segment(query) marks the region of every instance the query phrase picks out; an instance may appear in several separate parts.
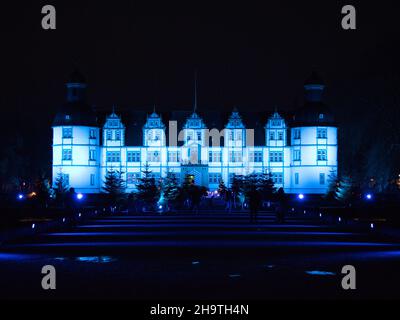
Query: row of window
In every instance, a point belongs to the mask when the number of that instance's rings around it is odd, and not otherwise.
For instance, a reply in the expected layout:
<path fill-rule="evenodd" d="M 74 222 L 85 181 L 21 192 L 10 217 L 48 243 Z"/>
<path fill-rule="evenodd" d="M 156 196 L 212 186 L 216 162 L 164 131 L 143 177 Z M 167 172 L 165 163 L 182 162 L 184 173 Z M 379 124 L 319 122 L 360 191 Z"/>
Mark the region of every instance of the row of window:
<path fill-rule="evenodd" d="M 325 128 L 317 128 L 317 139 L 327 139 L 327 129 Z M 293 138 L 296 140 L 301 139 L 301 133 L 300 129 L 294 129 L 293 132 Z"/>
<path fill-rule="evenodd" d="M 276 140 L 280 141 L 283 140 L 284 135 L 283 131 L 277 131 L 277 133 L 274 131 L 270 131 L 269 136 L 269 140 Z"/>
<path fill-rule="evenodd" d="M 320 161 L 327 161 L 327 150 L 325 149 L 318 149 L 317 152 L 317 160 Z M 299 150 L 293 150 L 293 160 L 296 161 L 301 161 L 301 151 Z"/>
<path fill-rule="evenodd" d="M 73 136 L 73 128 L 71 127 L 66 127 L 62 129 L 62 138 L 65 139 L 71 139 Z M 95 139 L 97 138 L 96 129 L 90 129 L 89 132 L 89 139 Z"/>
<path fill-rule="evenodd" d="M 106 140 L 115 140 L 120 141 L 121 139 L 122 130 L 106 130 Z M 270 131 L 269 136 L 269 140 L 276 140 L 281 141 L 284 137 L 284 131 Z M 228 137 L 230 141 L 242 141 L 242 131 L 230 131 Z M 150 130 L 147 136 L 148 140 L 156 141 L 160 140 L 161 136 L 161 132 L 156 130 Z M 64 139 L 73 138 L 73 128 L 67 127 L 62 129 L 62 136 Z M 317 139 L 327 139 L 327 128 L 317 128 Z M 301 133 L 300 129 L 293 129 L 293 138 L 296 140 L 301 138 Z M 89 136 L 90 139 L 96 139 L 97 135 L 95 129 L 90 129 Z M 193 132 L 188 132 L 187 137 L 187 141 L 193 140 Z M 197 141 L 202 141 L 201 132 L 197 132 Z"/>
<path fill-rule="evenodd" d="M 106 162 L 121 162 L 120 151 L 109 151 L 106 155 Z M 127 162 L 141 162 L 141 155 L 140 151 L 127 151 Z M 249 152 L 249 162 L 263 162 L 263 156 L 262 151 Z M 269 154 L 270 162 L 283 162 L 283 152 L 279 151 L 271 151 Z M 160 152 L 156 151 L 148 151 L 147 156 L 147 161 L 152 162 L 161 162 Z M 242 162 L 242 151 L 231 151 L 229 154 L 229 162 Z M 221 151 L 209 151 L 209 163 L 221 162 Z M 180 151 L 172 151 L 168 153 L 168 162 L 180 162 Z M 317 161 L 327 161 L 327 150 L 323 149 L 317 149 Z M 62 154 L 62 159 L 66 161 L 72 161 L 72 149 L 63 149 Z M 293 150 L 293 161 L 301 161 L 301 154 L 300 150 Z M 89 161 L 96 161 L 97 155 L 95 150 L 89 150 Z"/>

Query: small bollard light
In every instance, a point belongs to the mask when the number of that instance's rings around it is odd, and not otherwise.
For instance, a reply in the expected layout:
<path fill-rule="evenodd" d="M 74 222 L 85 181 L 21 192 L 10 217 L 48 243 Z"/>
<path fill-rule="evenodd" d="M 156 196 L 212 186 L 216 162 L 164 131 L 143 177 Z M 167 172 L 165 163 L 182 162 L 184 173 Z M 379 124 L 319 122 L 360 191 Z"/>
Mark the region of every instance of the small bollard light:
<path fill-rule="evenodd" d="M 374 227 L 374 223 L 371 223 L 370 226 L 371 229 L 374 229 L 375 225 Z"/>
<path fill-rule="evenodd" d="M 341 222 L 341 217 L 340 218 L 339 216 L 338 221 Z"/>
<path fill-rule="evenodd" d="M 306 214 L 306 210 L 304 210 L 304 214 Z"/>
<path fill-rule="evenodd" d="M 66 219 L 64 217 L 62 221 L 64 222 L 62 223 L 65 223 Z"/>
<path fill-rule="evenodd" d="M 32 229 L 35 229 L 36 225 L 35 227 L 35 223 L 32 224 Z"/>
<path fill-rule="evenodd" d="M 322 214 L 320 212 L 319 215 L 320 219 L 322 216 Z"/>
<path fill-rule="evenodd" d="M 79 219 L 81 217 L 81 213 L 79 213 L 78 217 L 79 215 Z"/>

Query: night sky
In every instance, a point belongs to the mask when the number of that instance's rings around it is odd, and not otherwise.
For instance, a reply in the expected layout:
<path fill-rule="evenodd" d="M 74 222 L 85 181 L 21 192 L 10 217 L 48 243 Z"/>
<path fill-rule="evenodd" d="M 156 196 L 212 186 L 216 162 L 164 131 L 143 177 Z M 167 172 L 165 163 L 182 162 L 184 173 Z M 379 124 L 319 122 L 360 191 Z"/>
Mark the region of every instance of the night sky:
<path fill-rule="evenodd" d="M 16 132 L 24 138 L 26 155 L 45 167 L 51 162 L 51 121 L 58 108 L 65 100 L 65 80 L 76 65 L 86 75 L 89 85 L 89 102 L 100 109 L 111 109 L 112 105 L 140 110 L 151 110 L 155 100 L 159 110 L 188 109 L 192 103 L 194 69 L 198 71 L 199 113 L 212 109 L 230 110 L 234 106 L 248 110 L 272 110 L 276 104 L 281 110 L 291 110 L 302 98 L 303 83 L 313 68 L 319 71 L 327 85 L 325 100 L 343 126 L 356 121 L 361 113 L 373 113 L 375 108 L 366 102 L 380 94 L 379 83 L 383 79 L 399 73 L 400 59 L 399 41 L 400 21 L 395 1 L 328 1 L 263 1 L 268 5 L 259 6 L 242 3 L 242 7 L 220 6 L 206 6 L 199 2 L 181 7 L 155 6 L 144 8 L 135 1 L 34 1 L 11 4 L 1 4 L 0 47 L 0 77 L 1 87 L 0 102 L 2 123 L 1 133 L 10 144 Z M 53 4 L 57 10 L 57 31 L 41 30 L 41 7 L 46 4 Z M 357 30 L 346 31 L 341 28 L 341 7 L 346 4 L 353 4 L 357 10 Z"/>

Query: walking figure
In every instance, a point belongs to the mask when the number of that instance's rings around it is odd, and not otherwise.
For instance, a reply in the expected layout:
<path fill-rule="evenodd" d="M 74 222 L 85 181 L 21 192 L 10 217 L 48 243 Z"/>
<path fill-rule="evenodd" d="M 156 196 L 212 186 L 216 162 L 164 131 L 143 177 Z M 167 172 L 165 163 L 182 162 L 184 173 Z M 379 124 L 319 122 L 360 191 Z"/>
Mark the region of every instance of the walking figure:
<path fill-rule="evenodd" d="M 258 211 L 261 201 L 261 196 L 259 192 L 257 190 L 255 186 L 252 186 L 251 189 L 248 194 L 249 201 L 250 217 L 250 222 L 257 222 L 257 219 Z"/>
<path fill-rule="evenodd" d="M 276 208 L 276 221 L 279 223 L 284 223 L 285 217 L 285 215 L 287 211 L 288 205 L 288 201 L 285 193 L 283 188 L 282 187 L 278 189 L 277 196 L 278 204 Z"/>

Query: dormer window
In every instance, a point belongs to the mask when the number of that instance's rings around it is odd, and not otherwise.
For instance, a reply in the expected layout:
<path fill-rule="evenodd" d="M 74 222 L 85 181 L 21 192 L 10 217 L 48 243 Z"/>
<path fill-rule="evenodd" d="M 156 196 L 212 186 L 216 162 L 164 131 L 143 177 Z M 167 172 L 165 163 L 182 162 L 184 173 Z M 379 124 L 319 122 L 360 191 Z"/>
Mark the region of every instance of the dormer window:
<path fill-rule="evenodd" d="M 319 114 L 319 119 L 322 120 L 324 119 L 324 114 Z"/>
<path fill-rule="evenodd" d="M 65 120 L 70 120 L 70 115 L 65 115 Z"/>
<path fill-rule="evenodd" d="M 107 130 L 106 135 L 106 139 L 108 140 L 112 140 L 112 131 L 111 130 Z"/>

